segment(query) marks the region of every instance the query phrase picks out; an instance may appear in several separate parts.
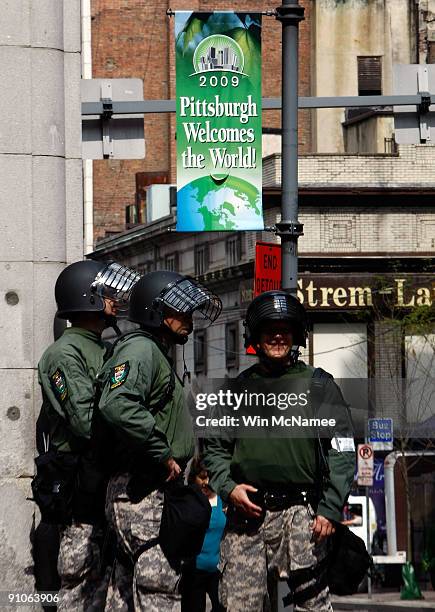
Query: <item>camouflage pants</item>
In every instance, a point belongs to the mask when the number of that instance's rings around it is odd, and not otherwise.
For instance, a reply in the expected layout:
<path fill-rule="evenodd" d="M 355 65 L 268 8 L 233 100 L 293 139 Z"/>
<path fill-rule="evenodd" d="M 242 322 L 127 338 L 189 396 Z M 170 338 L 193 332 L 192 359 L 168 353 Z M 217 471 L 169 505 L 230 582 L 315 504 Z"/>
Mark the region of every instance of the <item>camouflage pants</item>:
<path fill-rule="evenodd" d="M 61 589 L 59 593 L 59 599 L 58 610 L 67 612 L 84 610 L 91 611 L 103 610 L 106 590 L 100 575 L 100 551 L 101 533 L 99 529 L 89 524 L 73 524 L 64 528 L 62 532 L 58 560 L 58 570 L 61 581 Z"/>
<path fill-rule="evenodd" d="M 114 611 L 157 612 L 179 612 L 181 608 L 181 596 L 178 591 L 179 577 L 170 566 L 158 544 L 139 554 L 140 548 L 152 539 L 158 536 L 163 505 L 163 494 L 159 491 L 154 491 L 137 503 L 132 503 L 127 493 L 128 475 L 122 474 L 112 478 L 109 483 L 106 502 L 106 518 L 116 534 L 118 546 L 124 556 L 131 560 L 131 564 L 134 568 L 133 573 L 128 564 L 116 559 L 106 603 L 106 610 Z"/>
<path fill-rule="evenodd" d="M 306 506 L 293 506 L 285 510 L 276 512 L 267 511 L 263 523 L 256 531 L 248 533 L 235 532 L 228 525 L 221 544 L 221 557 L 219 567 L 222 574 L 219 590 L 220 600 L 228 612 L 262 612 L 267 601 L 267 585 L 268 575 L 280 579 L 292 578 L 292 572 L 314 567 L 325 557 L 327 550 L 325 543 L 317 545 L 312 541 L 311 526 L 312 516 Z M 295 611 L 332 612 L 328 586 L 323 586 L 311 574 L 309 578 L 295 586 Z M 308 597 L 304 597 L 305 589 Z"/>

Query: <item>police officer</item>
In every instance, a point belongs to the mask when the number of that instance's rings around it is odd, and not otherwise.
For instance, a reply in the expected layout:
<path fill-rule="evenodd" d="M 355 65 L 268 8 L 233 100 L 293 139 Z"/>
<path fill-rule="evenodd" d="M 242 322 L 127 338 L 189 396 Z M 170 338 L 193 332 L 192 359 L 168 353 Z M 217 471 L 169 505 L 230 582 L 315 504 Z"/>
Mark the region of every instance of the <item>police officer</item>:
<path fill-rule="evenodd" d="M 206 463 L 211 479 L 211 487 L 229 503 L 227 527 L 222 543 L 220 567 L 222 571 L 220 590 L 221 602 L 229 612 L 260 612 L 267 599 L 267 577 L 287 579 L 292 591 L 295 610 L 332 611 L 326 577 L 327 538 L 334 532 L 334 523 L 340 521 L 342 508 L 350 490 L 353 479 L 355 458 L 352 427 L 347 405 L 331 376 L 298 360 L 300 346 L 306 346 L 307 322 L 305 310 L 296 298 L 283 291 L 270 291 L 257 296 L 248 307 L 245 324 L 245 344 L 255 346 L 259 361 L 238 377 L 247 380 L 275 379 L 283 390 L 284 380 L 310 379 L 310 384 L 321 379 L 321 403 L 329 407 L 337 423 L 329 439 L 321 441 L 320 437 L 288 438 L 269 436 L 263 439 L 235 438 L 231 435 L 206 440 Z M 324 466 L 319 465 L 323 457 Z"/>
<path fill-rule="evenodd" d="M 178 593 L 179 577 L 169 564 L 158 544 L 152 545 L 158 534 L 163 504 L 163 488 L 166 482 L 177 479 L 193 454 L 194 444 L 192 425 L 183 394 L 182 384 L 175 374 L 168 352 L 175 345 L 184 345 L 193 329 L 192 316 L 194 311 L 211 323 L 217 318 L 221 310 L 220 299 L 197 281 L 174 272 L 161 271 L 150 273 L 141 278 L 132 291 L 128 319 L 140 325 L 140 329 L 126 334 L 116 342 L 112 357 L 107 360 L 99 377 L 102 391 L 99 407 L 100 416 L 114 434 L 108 459 L 112 476 L 109 482 L 106 504 L 106 518 L 116 534 L 118 550 L 106 605 L 107 610 L 131 609 L 149 612 L 162 612 L 181 609 L 181 597 Z"/>
<path fill-rule="evenodd" d="M 135 272 L 113 262 L 108 264 L 91 260 L 75 262 L 65 268 L 58 277 L 55 287 L 55 297 L 57 304 L 57 317 L 71 321 L 71 327 L 66 328 L 60 338 L 45 351 L 38 364 L 38 371 L 43 400 L 40 419 L 49 425 L 45 434 L 46 448 L 55 451 L 53 458 L 53 469 L 61 470 L 59 477 L 70 482 L 69 488 L 56 492 L 64 497 L 62 502 L 65 512 L 55 521 L 61 523 L 61 537 L 58 566 L 61 583 L 58 609 L 63 610 L 89 610 L 97 586 L 99 553 L 94 525 L 98 523 L 104 510 L 104 490 L 102 508 L 98 504 L 97 494 L 103 483 L 90 465 L 89 446 L 95 377 L 102 365 L 106 348 L 101 339 L 101 334 L 106 327 L 116 325 L 116 313 L 126 307 L 130 290 L 139 277 Z"/>

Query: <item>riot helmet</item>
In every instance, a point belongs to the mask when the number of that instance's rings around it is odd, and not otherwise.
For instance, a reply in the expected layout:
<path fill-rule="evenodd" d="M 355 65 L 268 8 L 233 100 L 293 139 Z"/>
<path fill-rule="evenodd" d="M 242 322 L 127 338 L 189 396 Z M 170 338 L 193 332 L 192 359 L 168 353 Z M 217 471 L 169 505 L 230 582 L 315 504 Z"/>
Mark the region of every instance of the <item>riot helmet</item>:
<path fill-rule="evenodd" d="M 132 291 L 129 304 L 128 319 L 147 328 L 156 329 L 163 327 L 165 317 L 169 309 L 181 314 L 191 314 L 197 312 L 210 323 L 214 322 L 220 314 L 222 307 L 221 299 L 203 285 L 194 279 L 172 271 L 157 271 L 146 274 L 137 282 Z M 181 343 L 187 342 L 187 338 L 177 338 L 176 342 Z"/>
<path fill-rule="evenodd" d="M 92 260 L 86 260 L 73 263 L 65 268 L 58 277 L 55 287 L 55 297 L 58 309 L 56 314 L 60 318 L 67 319 L 75 313 L 96 312 L 103 312 L 105 308 L 104 298 L 115 300 L 118 311 L 127 310 L 129 294 L 134 284 L 140 277 L 136 272 L 115 262 L 99 262 Z"/>
<path fill-rule="evenodd" d="M 268 321 L 279 320 L 286 321 L 290 324 L 292 331 L 294 345 L 306 347 L 306 338 L 308 330 L 308 322 L 305 309 L 299 301 L 295 297 L 283 290 L 271 290 L 263 293 L 256 297 L 249 305 L 244 323 L 245 327 L 245 347 L 254 346 L 258 341 L 262 326 Z"/>

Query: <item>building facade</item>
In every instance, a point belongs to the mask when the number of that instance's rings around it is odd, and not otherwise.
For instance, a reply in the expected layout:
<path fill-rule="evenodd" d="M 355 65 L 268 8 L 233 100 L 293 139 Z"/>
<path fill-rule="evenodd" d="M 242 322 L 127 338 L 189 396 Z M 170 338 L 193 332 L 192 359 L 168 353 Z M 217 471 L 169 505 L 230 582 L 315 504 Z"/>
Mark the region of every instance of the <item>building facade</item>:
<path fill-rule="evenodd" d="M 432 2 L 428 0 L 303 0 L 299 3 L 305 8 L 305 20 L 300 24 L 299 57 L 299 93 L 303 96 L 331 96 L 393 94 L 393 65 L 397 63 L 432 63 L 435 59 L 435 31 Z M 219 0 L 210 5 L 209 0 L 145 3 L 140 0 L 90 0 L 92 17 L 92 77 L 97 78 L 143 78 L 145 99 L 170 99 L 175 97 L 175 45 L 173 37 L 173 22 L 166 14 L 166 9 L 206 11 L 215 10 L 272 11 L 278 3 L 268 0 L 253 3 L 241 0 L 231 3 Z M 140 219 L 144 207 L 146 186 L 155 183 L 175 183 L 175 116 L 168 114 L 154 114 L 145 117 L 146 158 L 142 160 L 97 160 L 93 164 L 94 239 L 98 240 L 125 229 L 126 209 L 133 206 L 137 208 L 136 218 Z M 299 112 L 299 149 L 301 153 L 394 153 L 394 129 L 392 109 L 329 109 L 305 110 Z M 274 17 L 264 15 L 262 49 L 263 73 L 263 97 L 279 97 L 281 93 L 281 25 Z M 265 156 L 280 151 L 280 111 L 263 111 L 263 152 Z"/>
<path fill-rule="evenodd" d="M 372 311 L 376 314 L 379 292 L 387 284 L 396 307 L 405 309 L 418 305 L 432 305 L 435 297 L 431 279 L 435 239 L 434 176 L 432 170 L 435 159 L 435 146 L 402 146 L 395 155 L 302 155 L 299 163 L 300 219 L 304 226 L 304 235 L 299 242 L 299 297 L 310 312 L 313 325 L 307 356 L 310 364 L 328 367 L 338 377 L 365 377 L 375 366 L 382 371 L 382 351 L 373 340 L 379 336 L 381 347 L 389 335 L 379 332 L 383 321 L 367 324 L 360 312 Z M 280 241 L 273 232 L 223 232 L 188 234 L 175 232 L 176 208 L 172 206 L 170 215 L 99 242 L 93 256 L 114 257 L 144 273 L 158 269 L 170 269 L 194 276 L 213 286 L 224 301 L 224 314 L 206 333 L 207 352 L 203 357 L 207 366 L 195 364 L 193 345 L 185 352 L 190 370 L 217 378 L 235 374 L 253 360 L 243 349 L 243 319 L 246 306 L 253 297 L 255 244 L 259 241 L 272 243 Z M 276 154 L 264 159 L 263 198 L 265 225 L 270 227 L 280 220 L 281 156 Z M 326 346 L 337 351 L 337 365 L 332 365 Z M 359 342 L 357 351 L 350 346 Z M 339 348 L 348 343 L 350 349 Z M 233 350 L 237 358 L 229 356 Z"/>

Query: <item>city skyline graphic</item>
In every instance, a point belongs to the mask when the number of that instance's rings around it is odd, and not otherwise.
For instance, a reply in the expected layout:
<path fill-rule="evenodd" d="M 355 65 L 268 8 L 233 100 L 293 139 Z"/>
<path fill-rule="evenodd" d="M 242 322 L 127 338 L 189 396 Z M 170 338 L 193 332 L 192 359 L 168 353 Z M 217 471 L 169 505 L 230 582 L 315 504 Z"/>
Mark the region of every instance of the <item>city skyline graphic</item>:
<path fill-rule="evenodd" d="M 196 73 L 200 72 L 215 71 L 227 71 L 243 73 L 244 58 L 243 51 L 235 40 L 225 35 L 213 35 L 203 39 L 194 52 L 193 63 Z"/>

